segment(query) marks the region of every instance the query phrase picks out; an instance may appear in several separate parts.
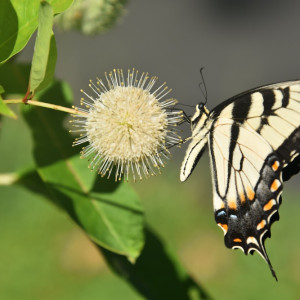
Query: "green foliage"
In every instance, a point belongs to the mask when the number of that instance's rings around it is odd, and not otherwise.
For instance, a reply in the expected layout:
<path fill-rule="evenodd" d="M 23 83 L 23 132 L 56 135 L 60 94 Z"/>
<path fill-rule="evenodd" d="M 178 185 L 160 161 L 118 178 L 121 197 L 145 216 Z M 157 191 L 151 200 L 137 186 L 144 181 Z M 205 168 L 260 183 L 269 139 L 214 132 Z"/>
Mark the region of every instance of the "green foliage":
<path fill-rule="evenodd" d="M 3 28 L 0 32 L 0 63 L 4 62 L 24 48 L 31 36 L 37 28 L 38 24 L 38 18 L 40 2 L 39 0 L 0 0 L 0 28 Z M 48 2 L 52 5 L 54 14 L 60 13 L 66 9 L 72 4 L 72 0 L 49 0 Z"/>

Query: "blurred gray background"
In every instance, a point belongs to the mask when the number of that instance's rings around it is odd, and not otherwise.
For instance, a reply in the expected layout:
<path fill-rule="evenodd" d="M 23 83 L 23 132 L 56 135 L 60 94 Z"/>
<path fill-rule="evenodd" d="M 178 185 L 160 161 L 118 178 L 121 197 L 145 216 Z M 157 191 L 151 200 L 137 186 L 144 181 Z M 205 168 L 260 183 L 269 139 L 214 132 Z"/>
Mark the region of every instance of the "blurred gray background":
<path fill-rule="evenodd" d="M 162 82 L 166 81 L 173 90 L 172 96 L 176 98 L 182 103 L 194 105 L 203 99 L 198 84 L 200 80 L 199 69 L 204 66 L 209 99 L 208 108 L 212 108 L 217 104 L 238 93 L 254 87 L 274 82 L 300 78 L 300 16 L 300 1 L 246 0 L 129 0 L 125 14 L 119 21 L 117 25 L 105 34 L 92 37 L 87 37 L 75 32 L 71 33 L 56 33 L 58 56 L 56 76 L 71 83 L 76 99 L 81 97 L 79 90 L 82 88 L 87 90 L 88 81 L 114 68 L 136 68 L 140 71 L 146 71 L 153 75 L 157 75 Z M 32 59 L 32 44 L 19 55 L 21 60 Z"/>

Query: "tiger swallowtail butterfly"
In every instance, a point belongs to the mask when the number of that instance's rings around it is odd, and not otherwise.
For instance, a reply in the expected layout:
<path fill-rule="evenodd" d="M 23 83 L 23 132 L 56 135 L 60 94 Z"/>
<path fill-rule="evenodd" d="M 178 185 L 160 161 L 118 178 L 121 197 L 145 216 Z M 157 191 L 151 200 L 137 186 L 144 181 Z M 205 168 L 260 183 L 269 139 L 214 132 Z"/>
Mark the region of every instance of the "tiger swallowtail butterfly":
<path fill-rule="evenodd" d="M 278 209 L 281 203 L 282 183 L 300 171 L 300 81 L 289 81 L 260 87 L 240 94 L 227 100 L 209 112 L 203 103 L 196 105 L 196 111 L 190 120 L 192 131 L 191 141 L 188 147 L 181 167 L 180 180 L 185 181 L 191 174 L 201 156 L 208 145 L 212 170 L 213 192 L 213 200 L 215 220 L 224 232 L 225 245 L 229 248 L 240 249 L 246 254 L 256 251 L 261 255 L 268 264 L 273 275 L 277 279 L 275 272 L 268 257 L 264 244 L 266 238 L 271 236 L 270 229 L 273 222 L 279 219 Z"/>

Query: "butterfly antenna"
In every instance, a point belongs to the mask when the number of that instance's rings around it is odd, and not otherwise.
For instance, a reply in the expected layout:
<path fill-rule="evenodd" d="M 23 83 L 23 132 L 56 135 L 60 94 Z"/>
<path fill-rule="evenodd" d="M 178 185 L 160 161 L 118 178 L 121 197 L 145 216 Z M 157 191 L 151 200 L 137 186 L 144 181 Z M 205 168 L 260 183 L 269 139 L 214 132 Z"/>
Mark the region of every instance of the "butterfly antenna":
<path fill-rule="evenodd" d="M 177 105 L 184 106 L 194 108 L 195 108 L 195 105 L 190 105 L 181 103 Z"/>
<path fill-rule="evenodd" d="M 206 84 L 205 82 L 203 73 L 204 67 L 201 67 L 200 70 L 201 81 L 198 86 L 199 86 L 200 89 L 203 96 L 204 96 L 205 100 L 204 106 L 207 102 L 208 96 Z"/>

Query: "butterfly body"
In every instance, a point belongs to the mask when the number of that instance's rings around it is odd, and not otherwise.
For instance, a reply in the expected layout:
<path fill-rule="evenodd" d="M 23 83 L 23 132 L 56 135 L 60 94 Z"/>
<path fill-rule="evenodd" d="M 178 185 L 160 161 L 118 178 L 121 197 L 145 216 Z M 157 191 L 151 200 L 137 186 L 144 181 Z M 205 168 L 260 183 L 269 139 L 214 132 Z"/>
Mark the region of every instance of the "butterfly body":
<path fill-rule="evenodd" d="M 182 164 L 180 176 L 181 181 L 185 181 L 192 172 L 203 152 L 208 147 L 212 168 L 214 213 L 216 222 L 224 232 L 225 246 L 234 249 L 239 248 L 246 254 L 256 251 L 267 261 L 275 278 L 276 276 L 265 249 L 264 242 L 266 238 L 270 236 L 270 228 L 273 222 L 279 219 L 278 210 L 281 203 L 282 182 L 300 171 L 300 81 L 292 81 L 260 87 L 238 95 L 222 103 L 210 112 L 203 104 L 197 104 L 195 115 L 191 118 L 192 136 Z"/>

